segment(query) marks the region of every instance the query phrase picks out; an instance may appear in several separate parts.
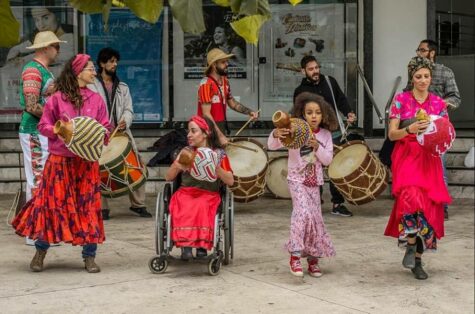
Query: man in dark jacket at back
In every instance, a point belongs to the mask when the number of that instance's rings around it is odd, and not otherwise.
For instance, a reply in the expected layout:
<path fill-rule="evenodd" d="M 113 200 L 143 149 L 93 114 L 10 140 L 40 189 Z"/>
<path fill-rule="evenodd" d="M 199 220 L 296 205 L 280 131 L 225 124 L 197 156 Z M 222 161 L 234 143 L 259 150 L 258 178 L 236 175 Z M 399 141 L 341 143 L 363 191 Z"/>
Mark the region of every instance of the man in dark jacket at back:
<path fill-rule="evenodd" d="M 309 92 L 317 94 L 321 96 L 335 109 L 335 102 L 336 104 L 336 108 L 347 117 L 347 122 L 351 124 L 356 121 L 356 115 L 352 112 L 347 99 L 335 79 L 330 76 L 325 76 L 320 74 L 320 66 L 315 57 L 311 55 L 302 58 L 301 62 L 302 74 L 305 75 L 301 83 L 295 90 L 293 100 L 302 92 Z M 330 189 L 332 197 L 332 201 L 333 205 L 332 214 L 348 217 L 354 215 L 344 205 L 344 198 L 330 181 Z M 337 131 L 332 134 L 334 144 L 340 145 L 342 133 L 341 131 L 344 127 L 342 119 L 338 116 L 338 120 L 340 127 L 340 131 Z"/>

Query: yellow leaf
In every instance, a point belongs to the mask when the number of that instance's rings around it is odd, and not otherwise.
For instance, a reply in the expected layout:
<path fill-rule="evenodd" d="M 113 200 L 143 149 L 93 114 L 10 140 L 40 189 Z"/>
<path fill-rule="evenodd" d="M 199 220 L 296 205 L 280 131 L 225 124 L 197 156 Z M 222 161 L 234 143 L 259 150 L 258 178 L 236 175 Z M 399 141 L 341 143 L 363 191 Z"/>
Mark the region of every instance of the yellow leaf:
<path fill-rule="evenodd" d="M 161 13 L 163 9 L 163 0 L 139 0 L 141 1 L 133 0 L 125 0 L 125 3 L 136 16 L 150 23 L 156 23 L 160 17 Z"/>
<path fill-rule="evenodd" d="M 231 23 L 230 24 L 234 31 L 240 36 L 245 39 L 247 43 L 251 43 L 252 44 L 257 45 L 258 41 L 258 37 L 261 26 L 269 19 L 267 16 L 259 15 L 251 15 L 253 16 L 248 16 Z"/>
<path fill-rule="evenodd" d="M 0 0 L 0 25 L 2 25 L 2 32 L 0 32 L 0 47 L 11 47 L 19 42 L 19 28 L 20 26 L 18 22 L 15 18 L 12 12 L 10 7 L 9 0 Z"/>
<path fill-rule="evenodd" d="M 294 6 L 295 6 L 303 1 L 304 0 L 289 0 L 289 4 L 290 3 Z"/>
<path fill-rule="evenodd" d="M 92 13 L 102 13 L 102 10 L 105 3 L 103 1 L 97 0 L 69 0 L 69 4 L 74 8 L 82 12 L 91 14 Z"/>
<path fill-rule="evenodd" d="M 229 7 L 230 5 L 230 0 L 212 0 L 216 5 L 224 7 Z"/>
<path fill-rule="evenodd" d="M 179 23 L 184 32 L 188 33 L 197 34 L 204 32 L 206 29 L 204 22 L 202 6 L 202 0 L 168 0 L 169 4 L 171 8 L 173 16 Z"/>

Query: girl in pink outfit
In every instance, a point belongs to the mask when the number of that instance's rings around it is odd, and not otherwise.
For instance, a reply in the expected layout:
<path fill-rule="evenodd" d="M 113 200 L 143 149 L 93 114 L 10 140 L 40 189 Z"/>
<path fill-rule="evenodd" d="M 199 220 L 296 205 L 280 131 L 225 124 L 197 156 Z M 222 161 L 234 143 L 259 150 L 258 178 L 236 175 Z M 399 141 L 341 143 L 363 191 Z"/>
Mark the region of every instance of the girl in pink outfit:
<path fill-rule="evenodd" d="M 335 256 L 335 250 L 329 234 L 327 233 L 322 216 L 321 207 L 320 186 L 324 184 L 322 166 L 328 166 L 333 159 L 333 146 L 331 132 L 337 128 L 336 116 L 328 103 L 319 95 L 306 92 L 301 94 L 296 98 L 293 110 L 295 118 L 300 118 L 306 120 L 310 126 L 313 133 L 307 144 L 299 149 L 289 149 L 288 168 L 288 184 L 292 199 L 293 209 L 291 218 L 290 237 L 286 247 L 290 254 L 290 272 L 296 276 L 304 276 L 300 257 L 307 257 L 309 276 L 320 277 L 322 273 L 318 265 L 319 258 Z M 268 141 L 268 148 L 274 150 L 284 147 L 279 140 L 293 130 L 276 128 L 270 135 Z"/>

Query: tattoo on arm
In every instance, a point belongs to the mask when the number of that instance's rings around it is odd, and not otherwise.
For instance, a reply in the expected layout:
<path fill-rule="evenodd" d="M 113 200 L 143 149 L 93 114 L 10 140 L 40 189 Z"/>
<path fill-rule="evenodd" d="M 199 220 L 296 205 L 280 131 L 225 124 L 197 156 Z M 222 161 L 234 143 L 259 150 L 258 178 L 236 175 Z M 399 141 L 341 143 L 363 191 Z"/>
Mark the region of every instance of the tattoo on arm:
<path fill-rule="evenodd" d="M 29 113 L 38 117 L 41 117 L 43 112 L 43 108 L 38 102 L 38 95 L 30 94 L 28 94 L 24 96 L 26 101 L 25 110 Z"/>
<path fill-rule="evenodd" d="M 247 114 L 247 115 L 251 113 L 252 111 L 252 110 L 235 100 L 234 99 L 235 106 L 232 108 L 237 112 L 239 112 L 243 114 Z"/>

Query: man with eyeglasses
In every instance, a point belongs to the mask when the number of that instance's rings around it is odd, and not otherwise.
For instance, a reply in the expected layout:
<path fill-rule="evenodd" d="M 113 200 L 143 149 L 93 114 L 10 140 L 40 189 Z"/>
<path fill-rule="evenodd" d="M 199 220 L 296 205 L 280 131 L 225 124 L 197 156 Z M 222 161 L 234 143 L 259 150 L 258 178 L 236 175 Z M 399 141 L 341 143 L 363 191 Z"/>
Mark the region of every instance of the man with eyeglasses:
<path fill-rule="evenodd" d="M 454 110 L 460 106 L 461 100 L 460 94 L 456 83 L 453 71 L 449 68 L 440 63 L 436 63 L 437 49 L 437 44 L 434 40 L 426 39 L 421 41 L 416 51 L 418 56 L 429 59 L 433 63 L 431 84 L 428 91 L 442 98 L 446 103 L 449 110 Z M 446 184 L 448 183 L 445 153 L 441 158 L 443 166 L 444 178 Z M 444 207 L 444 211 L 445 219 L 448 220 L 448 207 L 447 203 Z M 411 81 L 409 80 L 405 89 L 406 90 L 411 90 L 412 88 Z"/>
<path fill-rule="evenodd" d="M 134 114 L 132 104 L 132 98 L 127 84 L 119 80 L 117 73 L 118 62 L 120 61 L 120 56 L 119 52 L 109 47 L 100 50 L 97 58 L 98 74 L 94 84 L 87 85 L 90 89 L 100 94 L 107 106 L 110 122 L 115 128 L 126 133 L 131 141 L 134 150 L 138 157 L 142 160 L 138 152 L 130 127 L 132 124 Z M 131 206 L 129 209 L 141 217 L 148 218 L 153 216 L 147 211 L 145 203 L 145 183 L 134 191 L 128 193 Z M 102 214 L 104 220 L 109 220 L 110 216 L 110 210 L 107 198 L 102 197 Z"/>
<path fill-rule="evenodd" d="M 54 63 L 59 53 L 60 47 L 59 43 L 67 43 L 58 39 L 56 35 L 50 31 L 38 32 L 35 37 L 33 45 L 26 48 L 34 51 L 34 58 L 23 67 L 20 82 L 20 104 L 23 109 L 21 121 L 19 128 L 19 137 L 23 155 L 26 180 L 26 202 L 31 198 L 40 181 L 44 165 L 48 156 L 48 139 L 38 133 L 37 126 L 43 112 L 43 106 L 45 105 L 47 97 L 54 92 L 54 78 L 49 68 L 50 65 Z M 34 245 L 34 241 L 27 238 L 27 245 Z"/>

